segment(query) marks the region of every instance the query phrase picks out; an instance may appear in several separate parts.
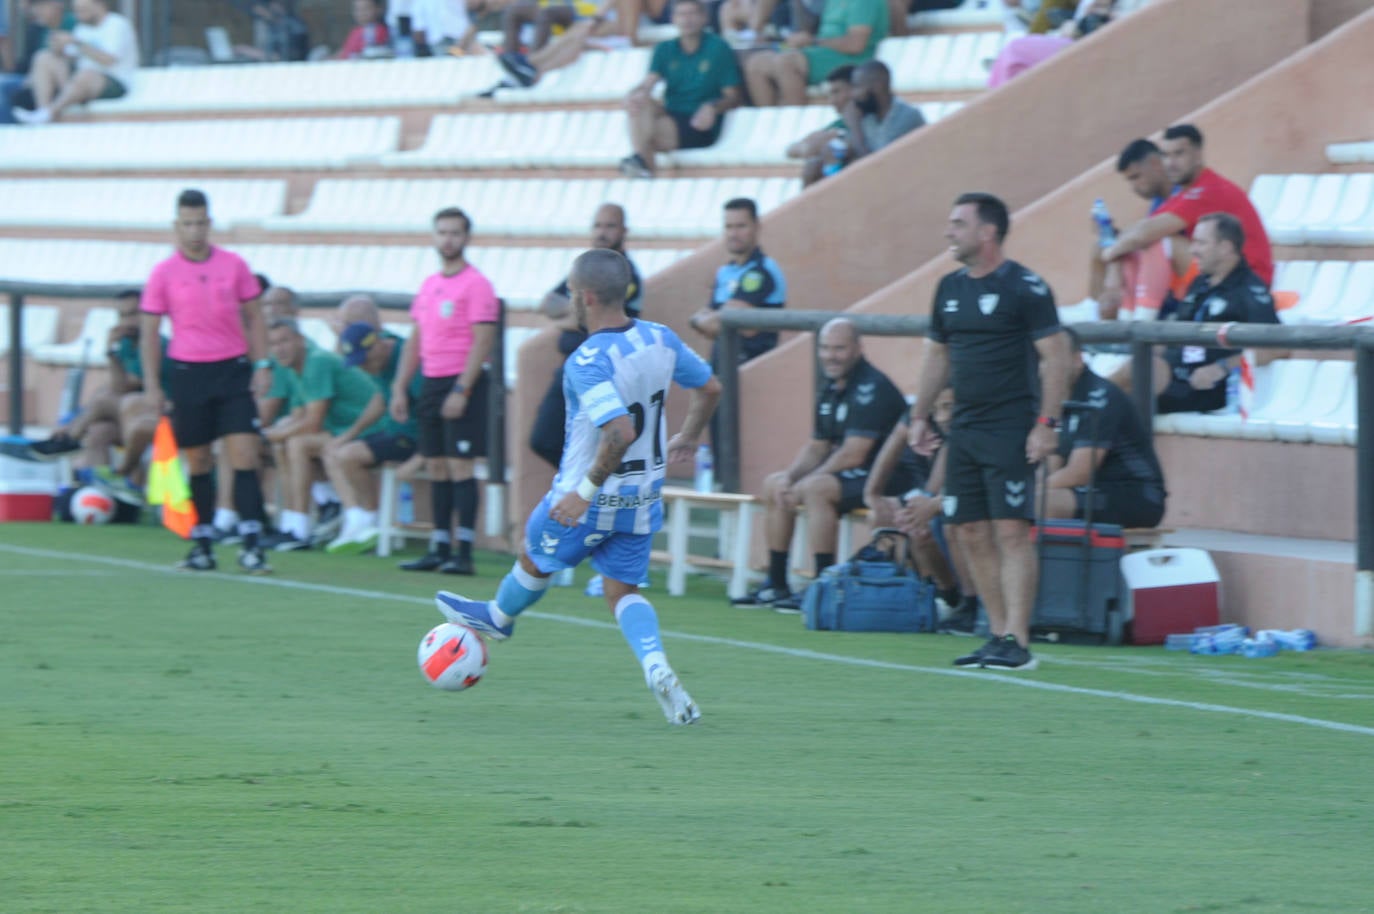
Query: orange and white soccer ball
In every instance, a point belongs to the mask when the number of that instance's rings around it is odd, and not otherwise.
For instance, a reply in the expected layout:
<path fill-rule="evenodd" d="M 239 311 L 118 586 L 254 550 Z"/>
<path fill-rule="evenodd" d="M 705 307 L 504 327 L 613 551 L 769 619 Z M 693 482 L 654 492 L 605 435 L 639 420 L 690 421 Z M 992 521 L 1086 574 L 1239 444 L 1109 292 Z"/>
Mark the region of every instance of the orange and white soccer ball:
<path fill-rule="evenodd" d="M 70 504 L 70 512 L 75 523 L 86 525 L 109 523 L 114 517 L 117 506 L 115 500 L 109 493 L 95 486 L 87 486 L 75 491 Z"/>
<path fill-rule="evenodd" d="M 488 659 L 487 647 L 482 638 L 472 629 L 445 621 L 429 631 L 420 642 L 418 653 L 418 663 L 421 673 L 432 686 L 447 691 L 461 691 L 471 687 L 480 681 L 486 670 Z"/>

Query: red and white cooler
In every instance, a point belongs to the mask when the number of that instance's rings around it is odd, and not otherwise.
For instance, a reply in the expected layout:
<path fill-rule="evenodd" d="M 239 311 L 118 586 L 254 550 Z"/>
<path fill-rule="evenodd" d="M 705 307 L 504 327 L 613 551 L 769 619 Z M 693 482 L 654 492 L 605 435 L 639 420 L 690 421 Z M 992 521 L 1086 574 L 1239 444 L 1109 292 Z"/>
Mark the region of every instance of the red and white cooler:
<path fill-rule="evenodd" d="M 19 521 L 48 521 L 52 520 L 54 499 L 59 487 L 60 472 L 58 464 L 35 460 L 21 455 L 23 450 L 17 446 L 0 448 L 0 522 Z"/>
<path fill-rule="evenodd" d="M 1191 548 L 1161 548 L 1131 553 L 1122 557 L 1120 565 L 1125 585 L 1124 603 L 1125 619 L 1131 623 L 1132 642 L 1136 644 L 1163 644 L 1167 634 L 1192 632 L 1197 627 L 1219 624 L 1219 574 L 1206 550 Z"/>

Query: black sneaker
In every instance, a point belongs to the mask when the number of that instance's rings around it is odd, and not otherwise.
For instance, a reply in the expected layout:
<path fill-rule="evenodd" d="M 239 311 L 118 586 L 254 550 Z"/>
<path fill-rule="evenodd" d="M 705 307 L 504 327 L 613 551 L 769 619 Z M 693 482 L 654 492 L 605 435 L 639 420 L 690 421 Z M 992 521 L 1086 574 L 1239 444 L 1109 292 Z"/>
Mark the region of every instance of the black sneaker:
<path fill-rule="evenodd" d="M 619 170 L 622 175 L 633 178 L 653 178 L 653 173 L 643 158 L 636 153 L 625 157 L 619 162 Z"/>
<path fill-rule="evenodd" d="M 405 562 L 399 563 L 398 567 L 402 570 L 411 571 L 434 571 L 440 569 L 450 558 L 448 551 L 442 552 L 430 551 L 419 558 Z"/>
<path fill-rule="evenodd" d="M 293 534 L 285 530 L 261 536 L 260 543 L 261 549 L 285 552 L 310 549 L 311 545 L 309 541 L 299 539 Z"/>
<path fill-rule="evenodd" d="M 793 615 L 799 615 L 802 611 L 801 603 L 802 601 L 802 593 L 792 593 L 773 602 L 772 607 L 775 612 L 782 614 Z"/>
<path fill-rule="evenodd" d="M 498 62 L 506 72 L 524 87 L 532 86 L 538 79 L 539 74 L 537 70 L 524 55 L 514 51 L 507 51 L 498 55 Z"/>
<path fill-rule="evenodd" d="M 969 636 L 974 635 L 977 627 L 977 602 L 965 602 L 960 605 L 958 609 L 939 623 L 936 630 L 941 633 Z"/>
<path fill-rule="evenodd" d="M 30 443 L 29 448 L 33 453 L 43 458 L 55 458 L 59 456 L 81 450 L 81 445 L 79 441 L 64 433 L 58 433 L 46 440 Z"/>
<path fill-rule="evenodd" d="M 497 93 L 504 89 L 508 89 L 521 88 L 520 84 L 511 79 L 502 79 L 491 87 L 484 91 L 477 94 L 477 98 L 488 99 L 494 99 Z"/>
<path fill-rule="evenodd" d="M 777 601 L 791 597 L 790 589 L 784 588 L 777 588 L 770 584 L 765 584 L 742 597 L 732 599 L 731 604 L 738 607 L 755 608 L 772 607 Z"/>
<path fill-rule="evenodd" d="M 257 546 L 253 547 L 246 547 L 241 550 L 238 557 L 238 563 L 241 569 L 250 574 L 262 575 L 271 574 L 273 570 L 265 558 L 263 547 Z"/>
<path fill-rule="evenodd" d="M 470 576 L 476 574 L 473 559 L 469 556 L 454 555 L 438 567 L 438 571 L 443 574 L 466 575 Z"/>
<path fill-rule="evenodd" d="M 953 661 L 953 665 L 957 667 L 982 666 L 986 656 L 996 648 L 1000 639 L 993 637 L 970 653 L 960 656 Z"/>
<path fill-rule="evenodd" d="M 342 506 L 338 501 L 326 503 L 319 508 L 314 529 L 312 533 L 310 543 L 315 544 L 324 544 L 336 538 L 342 530 L 343 522 Z"/>
<path fill-rule="evenodd" d="M 214 571 L 218 567 L 212 551 L 198 543 L 193 546 L 184 559 L 175 566 L 177 570 L 190 571 Z"/>
<path fill-rule="evenodd" d="M 1028 671 L 1038 668 L 1038 661 L 1027 648 L 1021 645 L 1014 635 L 1008 634 L 999 639 L 995 639 L 984 654 L 981 666 L 988 669 Z"/>

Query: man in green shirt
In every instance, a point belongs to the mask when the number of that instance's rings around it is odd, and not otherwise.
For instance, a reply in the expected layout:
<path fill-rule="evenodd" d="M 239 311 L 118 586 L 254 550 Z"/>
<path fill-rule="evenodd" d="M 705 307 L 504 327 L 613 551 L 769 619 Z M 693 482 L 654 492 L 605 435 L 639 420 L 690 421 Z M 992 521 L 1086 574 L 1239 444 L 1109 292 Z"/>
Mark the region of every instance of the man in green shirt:
<path fill-rule="evenodd" d="M 370 469 L 384 462 L 403 463 L 415 454 L 418 433 L 414 405 L 419 398 L 423 377 L 416 371 L 406 392 L 412 406 L 407 413 L 410 418 L 402 424 L 390 416 L 389 401 L 382 426 L 370 434 L 346 441 L 337 438 L 324 449 L 323 460 L 326 472 L 338 495 L 344 510 L 342 530 L 326 548 L 329 553 L 360 554 L 374 547 L 379 539 L 378 518 L 378 494 Z M 345 365 L 359 369 L 371 377 L 384 396 L 390 398 L 404 340 L 368 322 L 356 322 L 346 326 L 340 336 L 339 346 Z"/>
<path fill-rule="evenodd" d="M 755 106 L 789 105 L 806 105 L 806 86 L 818 84 L 836 67 L 846 64 L 857 65 L 874 58 L 878 45 L 889 34 L 889 12 L 886 0 L 826 0 L 818 32 L 795 31 L 789 35 L 782 50 L 759 52 L 751 55 L 746 64 L 746 78 L 751 99 Z"/>
<path fill-rule="evenodd" d="M 308 347 L 296 321 L 287 317 L 274 320 L 269 329 L 269 348 L 292 386 L 287 401 L 289 413 L 264 431 L 264 437 L 273 445 L 278 467 L 286 474 L 285 507 L 279 520 L 280 533 L 271 539 L 270 547 L 282 552 L 309 548 L 311 539 L 310 490 L 315 477 L 316 464 L 327 447 L 338 441 L 351 441 L 380 430 L 386 404 L 374 381 L 359 369 L 346 366 L 341 356 L 317 347 Z"/>
<path fill-rule="evenodd" d="M 709 147 L 719 139 L 725 112 L 739 104 L 740 73 L 732 50 L 720 36 L 706 32 L 707 13 L 701 0 L 677 0 L 673 7 L 673 20 L 680 37 L 660 43 L 654 50 L 648 74 L 626 99 L 633 153 L 620 162 L 620 172 L 631 177 L 653 178 L 656 152 Z M 664 104 L 652 100 L 651 92 L 660 79 L 665 83 Z"/>

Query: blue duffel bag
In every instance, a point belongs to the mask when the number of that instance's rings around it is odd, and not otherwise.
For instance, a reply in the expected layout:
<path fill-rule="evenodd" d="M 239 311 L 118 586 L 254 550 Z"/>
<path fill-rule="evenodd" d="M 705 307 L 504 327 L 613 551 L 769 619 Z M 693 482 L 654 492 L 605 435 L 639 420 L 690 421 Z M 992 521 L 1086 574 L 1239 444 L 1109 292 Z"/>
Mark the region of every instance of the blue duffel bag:
<path fill-rule="evenodd" d="M 907 537 L 898 529 L 880 528 L 874 531 L 873 539 L 849 560 L 825 569 L 804 593 L 802 603 L 803 620 L 808 629 L 821 630 L 879 632 L 930 632 L 935 630 L 938 618 L 935 602 L 935 587 L 918 576 L 909 564 Z"/>

